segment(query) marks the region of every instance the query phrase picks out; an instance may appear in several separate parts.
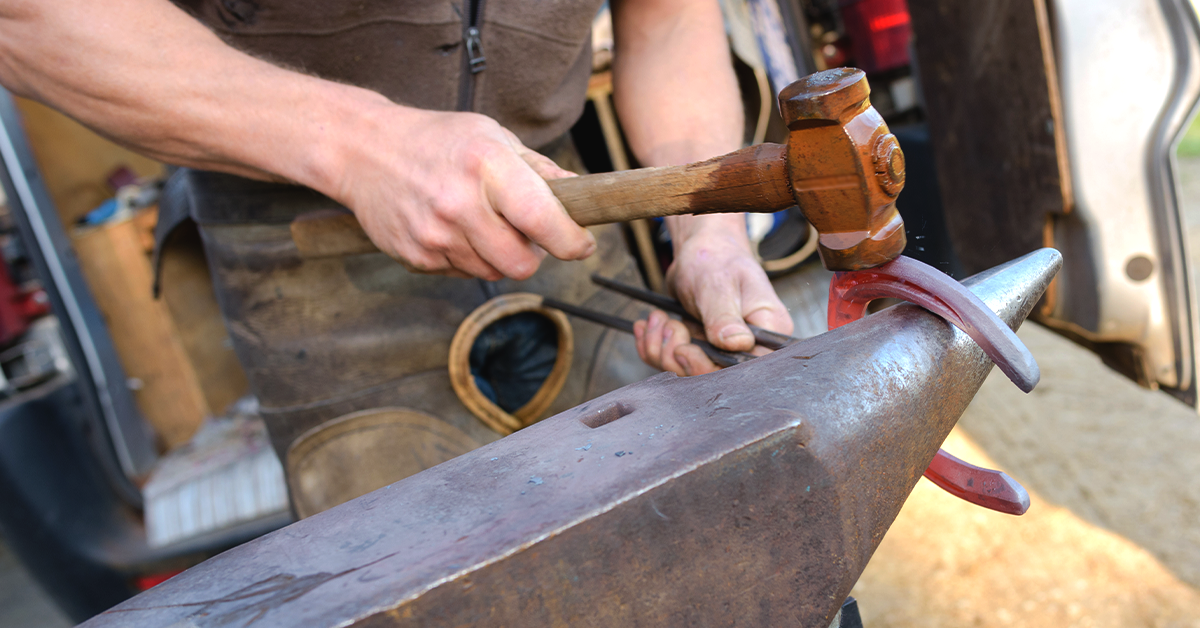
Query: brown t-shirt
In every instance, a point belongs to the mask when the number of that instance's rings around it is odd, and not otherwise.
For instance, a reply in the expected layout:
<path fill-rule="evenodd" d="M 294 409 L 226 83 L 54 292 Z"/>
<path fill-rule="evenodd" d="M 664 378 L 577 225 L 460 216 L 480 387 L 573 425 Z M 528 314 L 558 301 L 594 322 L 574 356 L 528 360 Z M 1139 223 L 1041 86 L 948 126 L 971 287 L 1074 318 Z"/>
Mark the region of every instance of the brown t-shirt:
<path fill-rule="evenodd" d="M 516 133 L 527 146 L 540 147 L 567 131 L 582 112 L 591 67 L 591 22 L 602 0 L 465 0 L 433 2 L 416 0 L 174 0 L 183 8 L 235 47 L 265 59 L 321 77 L 372 89 L 399 103 L 434 110 L 469 110 L 486 114 Z M 479 27 L 479 47 L 487 69 L 472 73 L 468 66 L 467 27 L 473 23 Z M 475 21 L 470 20 L 473 8 L 478 13 Z"/>

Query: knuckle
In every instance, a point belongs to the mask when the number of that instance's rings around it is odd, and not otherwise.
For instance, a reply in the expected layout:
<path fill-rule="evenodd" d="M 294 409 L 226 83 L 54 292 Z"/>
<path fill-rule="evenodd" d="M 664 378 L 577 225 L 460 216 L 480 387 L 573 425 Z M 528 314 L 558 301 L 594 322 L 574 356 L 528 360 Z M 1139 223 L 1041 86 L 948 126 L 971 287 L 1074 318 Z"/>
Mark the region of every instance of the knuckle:
<path fill-rule="evenodd" d="M 463 195 L 449 191 L 445 191 L 430 201 L 431 213 L 440 221 L 451 224 L 460 224 L 465 220 L 469 220 L 474 208 L 471 200 Z"/>
<path fill-rule="evenodd" d="M 451 248 L 452 242 L 452 238 L 448 231 L 441 229 L 432 228 L 434 229 L 423 229 L 413 234 L 413 240 L 422 248 L 428 251 L 439 252 L 446 252 Z"/>
<path fill-rule="evenodd" d="M 472 208 L 469 204 L 461 202 L 456 202 L 447 205 L 441 211 L 439 215 L 445 222 L 454 225 L 462 225 L 471 223 L 474 212 Z"/>
<path fill-rule="evenodd" d="M 467 143 L 461 153 L 460 162 L 465 173 L 470 177 L 478 178 L 483 176 L 489 170 L 489 165 L 494 159 L 492 150 L 487 142 L 475 140 Z"/>
<path fill-rule="evenodd" d="M 430 256 L 417 254 L 408 256 L 404 261 L 404 265 L 411 271 L 416 273 L 427 274 L 434 273 L 441 270 L 440 265 Z"/>
<path fill-rule="evenodd" d="M 513 156 L 512 151 L 505 146 L 493 140 L 487 139 L 478 139 L 471 143 L 467 151 L 467 159 L 468 167 L 473 171 L 479 172 L 491 169 L 495 164 Z"/>
<path fill-rule="evenodd" d="M 529 279 L 536 272 L 538 264 L 535 260 L 521 260 L 510 265 L 509 270 L 506 274 L 510 277 L 517 280 L 522 280 Z"/>
<path fill-rule="evenodd" d="M 490 151 L 486 143 L 476 141 L 469 142 L 464 151 L 463 160 L 468 172 L 475 173 L 483 171 L 489 159 Z"/>

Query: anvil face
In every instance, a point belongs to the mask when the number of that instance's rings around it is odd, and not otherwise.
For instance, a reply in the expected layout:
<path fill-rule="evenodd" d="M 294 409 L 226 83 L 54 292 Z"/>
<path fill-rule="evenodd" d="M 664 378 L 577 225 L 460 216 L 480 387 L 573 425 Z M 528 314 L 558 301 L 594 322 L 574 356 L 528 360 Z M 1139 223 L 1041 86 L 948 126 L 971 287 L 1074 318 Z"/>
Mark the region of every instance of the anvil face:
<path fill-rule="evenodd" d="M 666 373 L 610 393 L 468 454 L 231 550 L 89 621 L 85 626 L 368 626 L 384 625 L 511 626 L 828 625 L 922 473 L 993 365 L 967 335 L 915 306 L 899 306 L 747 363 L 704 376 L 680 378 Z M 1014 328 L 1023 320 L 1062 262 L 1056 251 L 1041 250 L 967 281 L 967 285 Z"/>

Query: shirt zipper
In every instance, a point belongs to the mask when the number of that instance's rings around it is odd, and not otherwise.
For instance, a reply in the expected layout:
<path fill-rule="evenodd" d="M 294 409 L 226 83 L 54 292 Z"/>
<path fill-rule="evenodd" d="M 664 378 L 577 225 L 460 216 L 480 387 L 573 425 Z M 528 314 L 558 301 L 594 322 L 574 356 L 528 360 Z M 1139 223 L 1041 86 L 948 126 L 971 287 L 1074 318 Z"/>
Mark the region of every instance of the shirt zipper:
<path fill-rule="evenodd" d="M 476 75 L 486 69 L 486 60 L 483 52 L 479 26 L 485 0 L 466 0 L 466 15 L 464 15 L 464 24 L 463 39 L 464 45 L 462 78 L 459 93 L 458 110 L 463 111 L 472 111 L 474 107 L 474 96 L 476 80 Z"/>

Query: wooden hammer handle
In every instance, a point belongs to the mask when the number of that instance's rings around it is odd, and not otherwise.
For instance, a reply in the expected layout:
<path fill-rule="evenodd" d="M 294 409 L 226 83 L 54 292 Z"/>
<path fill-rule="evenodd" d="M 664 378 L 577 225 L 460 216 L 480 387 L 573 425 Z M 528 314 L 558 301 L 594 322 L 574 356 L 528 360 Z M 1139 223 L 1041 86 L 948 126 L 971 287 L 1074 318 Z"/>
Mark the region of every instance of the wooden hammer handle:
<path fill-rule="evenodd" d="M 577 223 L 584 226 L 685 214 L 753 212 L 775 212 L 796 204 L 788 180 L 784 146 L 777 144 L 761 144 L 705 161 L 679 166 L 642 169 L 550 180 L 549 187 Z M 369 253 L 377 250 L 351 214 L 332 212 L 316 212 L 297 218 L 291 225 L 291 234 L 301 257 L 312 258 Z"/>
<path fill-rule="evenodd" d="M 784 146 L 777 144 L 762 144 L 705 161 L 680 166 L 649 168 L 560 179 L 549 181 L 551 189 L 577 223 L 584 226 L 664 216 L 726 212 L 773 212 L 789 207 L 796 203 L 788 186 Z"/>

